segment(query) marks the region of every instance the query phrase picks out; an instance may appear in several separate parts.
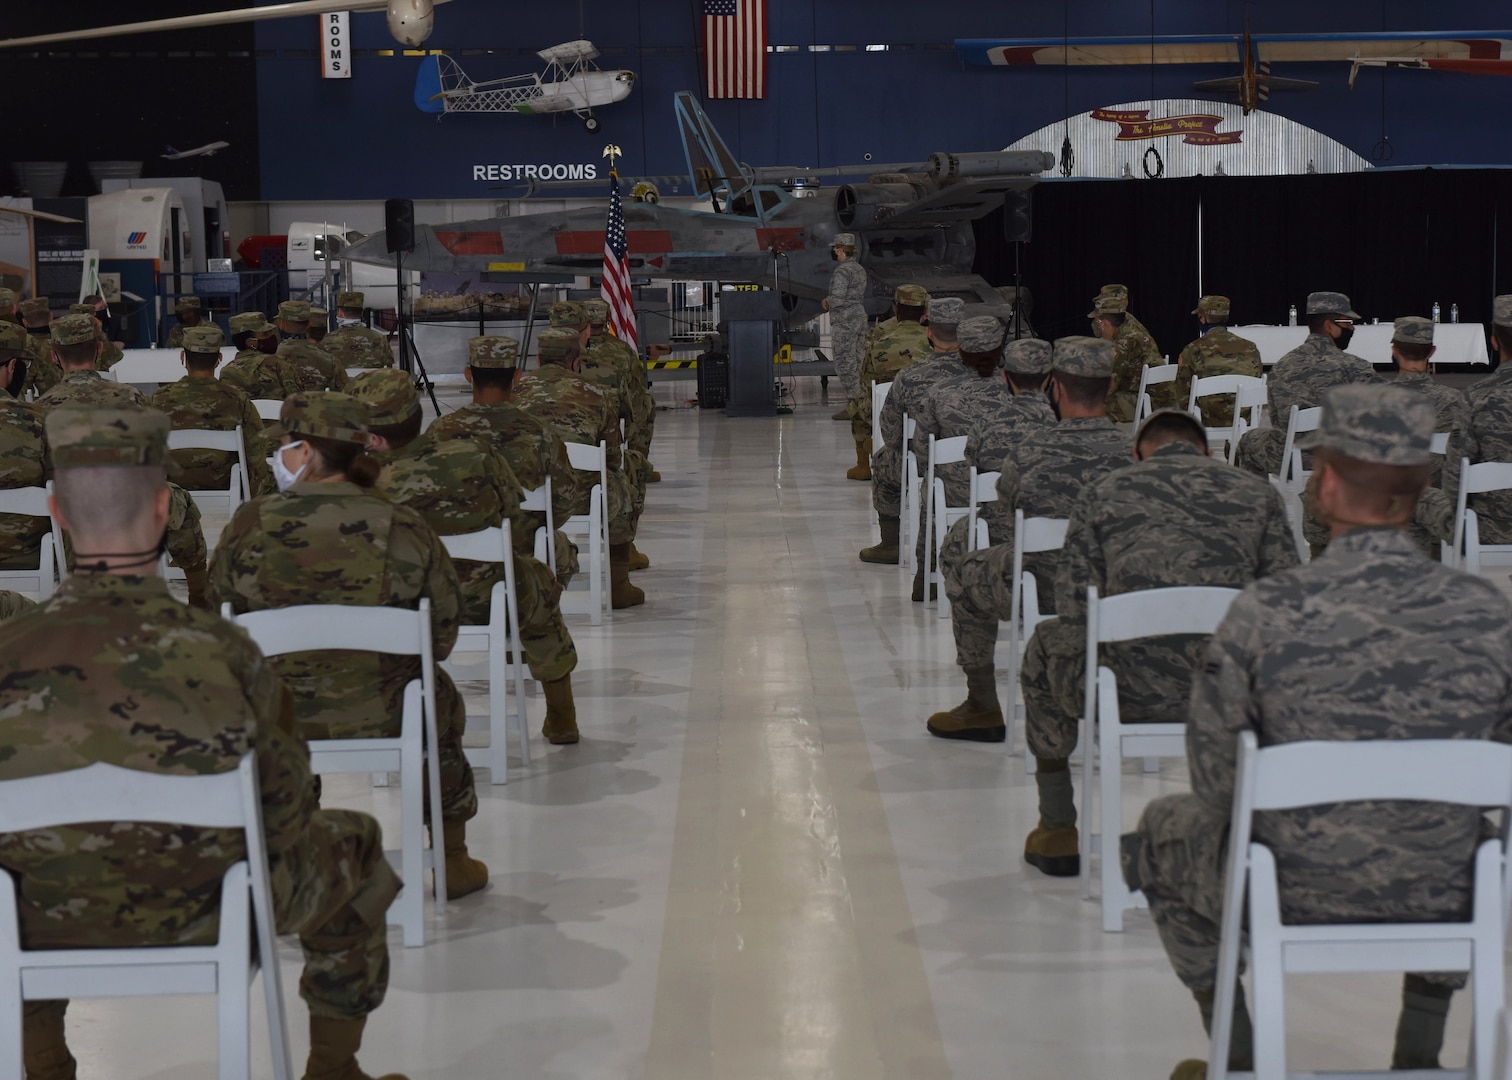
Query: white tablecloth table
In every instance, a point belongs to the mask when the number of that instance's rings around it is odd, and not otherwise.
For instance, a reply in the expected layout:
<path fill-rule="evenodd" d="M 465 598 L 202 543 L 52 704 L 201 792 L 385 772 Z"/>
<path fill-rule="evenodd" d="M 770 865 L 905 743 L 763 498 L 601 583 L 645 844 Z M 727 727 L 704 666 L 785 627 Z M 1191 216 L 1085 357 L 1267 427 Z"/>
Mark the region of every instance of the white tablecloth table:
<path fill-rule="evenodd" d="M 1489 364 L 1484 326 L 1477 323 L 1440 324 L 1435 327 L 1435 343 L 1437 350 L 1433 358 L 1434 364 Z M 1268 367 L 1277 362 L 1284 354 L 1302 344 L 1308 334 L 1307 326 L 1243 326 L 1230 328 L 1234 334 L 1252 341 L 1259 347 L 1264 365 Z M 1389 323 L 1357 325 L 1347 351 L 1380 367 L 1391 364 L 1390 346 L 1394 326 Z"/>

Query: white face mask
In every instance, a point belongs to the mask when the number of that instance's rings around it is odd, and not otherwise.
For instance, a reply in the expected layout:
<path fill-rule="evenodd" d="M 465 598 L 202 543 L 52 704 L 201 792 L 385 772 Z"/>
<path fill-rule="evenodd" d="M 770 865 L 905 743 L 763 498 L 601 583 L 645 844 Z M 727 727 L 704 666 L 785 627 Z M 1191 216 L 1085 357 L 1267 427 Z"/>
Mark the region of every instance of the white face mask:
<path fill-rule="evenodd" d="M 269 460 L 273 470 L 277 486 L 279 491 L 285 491 L 295 483 L 308 467 L 308 461 L 296 472 L 291 472 L 284 463 L 283 455 L 284 451 L 304 445 L 302 440 L 289 443 L 279 448 Z"/>

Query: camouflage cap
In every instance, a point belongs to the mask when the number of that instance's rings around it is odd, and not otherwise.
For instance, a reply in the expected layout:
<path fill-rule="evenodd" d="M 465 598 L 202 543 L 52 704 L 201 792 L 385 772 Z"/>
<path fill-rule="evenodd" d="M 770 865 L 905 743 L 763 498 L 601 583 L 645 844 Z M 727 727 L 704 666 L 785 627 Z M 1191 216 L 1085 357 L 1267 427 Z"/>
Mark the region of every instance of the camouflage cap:
<path fill-rule="evenodd" d="M 519 342 L 512 338 L 500 336 L 475 336 L 469 340 L 469 366 L 483 368 L 514 368 L 518 366 L 520 351 Z"/>
<path fill-rule="evenodd" d="M 14 307 L 17 303 L 17 296 L 14 290 L 7 288 L 0 287 L 0 308 L 9 308 Z"/>
<path fill-rule="evenodd" d="M 201 307 L 201 301 L 199 297 L 190 295 L 177 298 L 175 305 L 175 311 L 194 310 L 198 311 Z"/>
<path fill-rule="evenodd" d="M 308 322 L 310 314 L 311 306 L 307 301 L 286 301 L 279 304 L 277 311 L 278 319 L 290 322 Z"/>
<path fill-rule="evenodd" d="M 1493 303 L 1493 324 L 1501 326 L 1512 326 L 1512 294 L 1503 294 L 1495 297 Z"/>
<path fill-rule="evenodd" d="M 336 294 L 336 307 L 343 309 L 360 309 L 364 307 L 365 296 L 363 292 L 353 291 L 343 291 Z"/>
<path fill-rule="evenodd" d="M 50 333 L 53 343 L 66 346 L 96 340 L 96 328 L 92 315 L 75 313 L 56 320 L 51 324 Z"/>
<path fill-rule="evenodd" d="M 933 325 L 957 326 L 965 316 L 965 303 L 960 299 L 953 297 L 936 298 L 929 299 L 929 321 Z"/>
<path fill-rule="evenodd" d="M 1431 463 L 1430 444 L 1436 420 L 1433 397 L 1401 386 L 1369 384 L 1347 384 L 1332 388 L 1324 396 L 1319 428 L 1298 437 L 1296 445 L 1302 449 L 1326 448 L 1360 462 L 1398 466 L 1425 465 Z"/>
<path fill-rule="evenodd" d="M 18 311 L 23 318 L 30 318 L 34 319 L 46 315 L 50 315 L 50 304 L 47 297 L 35 297 L 19 302 Z"/>
<path fill-rule="evenodd" d="M 310 321 L 315 322 L 325 320 L 329 315 L 328 309 L 312 306 L 310 310 Z"/>
<path fill-rule="evenodd" d="M 1128 287 L 1120 283 L 1110 283 L 1102 285 L 1099 291 L 1098 297 L 1120 297 L 1127 300 L 1129 293 Z"/>
<path fill-rule="evenodd" d="M 1429 318 L 1418 316 L 1398 317 L 1394 323 L 1392 343 L 1432 345 L 1434 338 L 1434 324 Z"/>
<path fill-rule="evenodd" d="M 590 326 L 601 326 L 608 323 L 610 312 L 609 304 L 601 299 L 592 299 L 581 302 L 586 314 Z"/>
<path fill-rule="evenodd" d="M 1052 347 L 1049 342 L 1035 338 L 1023 338 L 1008 343 L 1004 349 L 1003 366 L 1007 372 L 1018 375 L 1042 375 L 1048 373 L 1052 366 Z"/>
<path fill-rule="evenodd" d="M 993 352 L 1001 346 L 1004 335 L 1003 324 L 994 316 L 974 316 L 958 323 L 957 332 L 961 352 L 983 354 Z"/>
<path fill-rule="evenodd" d="M 1053 372 L 1090 378 L 1108 378 L 1112 377 L 1115 349 L 1113 343 L 1105 339 L 1085 336 L 1069 336 L 1056 340 L 1053 347 L 1052 368 Z"/>
<path fill-rule="evenodd" d="M 25 351 L 30 335 L 25 328 L 18 323 L 4 321 L 0 321 L 0 353 Z"/>
<path fill-rule="evenodd" d="M 857 247 L 857 240 L 855 234 L 847 232 L 836 234 L 831 243 L 831 248 L 846 246 L 853 247 Z"/>
<path fill-rule="evenodd" d="M 55 469 L 82 467 L 166 465 L 168 458 L 168 436 L 172 423 L 167 414 L 144 406 L 75 406 L 51 409 L 45 419 L 45 435 Z"/>
<path fill-rule="evenodd" d="M 93 316 L 96 310 L 94 305 L 86 303 L 74 303 L 69 306 L 69 312 L 72 316 L 81 314 L 86 315 Z"/>
<path fill-rule="evenodd" d="M 922 307 L 927 306 L 929 302 L 929 294 L 924 287 L 913 284 L 904 284 L 896 287 L 894 294 L 894 300 L 896 304 Z"/>
<path fill-rule="evenodd" d="M 580 350 L 580 340 L 577 333 L 569 329 L 552 329 L 541 332 L 538 336 L 536 344 L 539 358 L 543 362 L 558 360 Z"/>
<path fill-rule="evenodd" d="M 212 323 L 184 329 L 182 337 L 182 347 L 187 351 L 208 353 L 218 351 L 225 343 L 224 335 L 219 326 Z"/>
<path fill-rule="evenodd" d="M 1201 297 L 1192 315 L 1209 315 L 1227 317 L 1231 310 L 1231 303 L 1228 297 L 1215 295 Z"/>
<path fill-rule="evenodd" d="M 264 430 L 272 438 L 308 436 L 366 445 L 370 411 L 368 405 L 348 394 L 326 391 L 297 392 L 283 401 L 278 421 Z"/>
<path fill-rule="evenodd" d="M 1100 295 L 1093 300 L 1093 310 L 1088 313 L 1088 318 L 1094 318 L 1102 315 L 1113 314 L 1122 314 L 1128 312 L 1127 296 L 1107 295 Z"/>
<path fill-rule="evenodd" d="M 574 327 L 580 329 L 588 324 L 589 320 L 583 304 L 575 301 L 562 301 L 552 305 L 550 309 L 550 318 L 552 327 Z"/>
<path fill-rule="evenodd" d="M 240 313 L 231 317 L 229 323 L 232 334 L 253 333 L 263 333 L 276 329 L 259 310 Z"/>
<path fill-rule="evenodd" d="M 400 370 L 392 368 L 381 368 L 363 372 L 348 384 L 349 394 L 368 406 L 371 412 L 370 423 L 375 426 L 388 426 L 403 423 L 420 411 L 421 404 L 411 376 Z"/>
<path fill-rule="evenodd" d="M 1343 316 L 1353 319 L 1360 319 L 1359 314 L 1353 311 L 1348 297 L 1340 292 L 1310 292 L 1306 302 L 1306 315 L 1328 314 Z"/>

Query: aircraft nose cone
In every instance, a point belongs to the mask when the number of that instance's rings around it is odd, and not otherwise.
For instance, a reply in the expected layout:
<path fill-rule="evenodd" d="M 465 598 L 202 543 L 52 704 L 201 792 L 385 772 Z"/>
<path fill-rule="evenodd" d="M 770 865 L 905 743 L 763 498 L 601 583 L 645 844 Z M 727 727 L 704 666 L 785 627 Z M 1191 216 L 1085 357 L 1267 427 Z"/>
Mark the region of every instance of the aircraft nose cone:
<path fill-rule="evenodd" d="M 431 35 L 434 23 L 433 0 L 390 0 L 387 10 L 387 20 L 391 35 L 400 43 L 415 48 L 424 43 Z"/>

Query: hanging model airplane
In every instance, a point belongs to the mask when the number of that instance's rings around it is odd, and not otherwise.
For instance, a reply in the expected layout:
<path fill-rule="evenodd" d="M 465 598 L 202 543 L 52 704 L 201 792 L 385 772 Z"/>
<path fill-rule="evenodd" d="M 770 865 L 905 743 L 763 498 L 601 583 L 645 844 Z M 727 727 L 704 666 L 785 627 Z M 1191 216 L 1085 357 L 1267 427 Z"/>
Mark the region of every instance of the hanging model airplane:
<path fill-rule="evenodd" d="M 690 92 L 675 96 L 675 110 L 689 170 L 681 181 L 712 202 L 714 210 L 679 209 L 651 200 L 655 188 L 643 178 L 625 178 L 627 188 L 647 187 L 641 200 L 623 204 L 632 277 L 749 282 L 774 286 L 781 294 L 787 325 L 802 324 L 818 314 L 833 270 L 829 246 L 839 232 L 855 233 L 872 289 L 869 307 L 879 314 L 890 305 L 893 288 L 904 283 L 921 284 L 934 296 L 953 295 L 995 313 L 1006 308 L 1001 296 L 973 271 L 975 244 L 972 222 L 1014 199 L 1018 213 L 1028 213 L 1025 193 L 1056 160 L 1040 151 L 935 154 L 923 162 L 830 168 L 752 167 L 739 163 Z M 604 262 L 605 208 L 588 208 L 415 228 L 415 250 L 402 256 L 406 269 L 491 275 L 491 280 L 540 281 L 600 273 Z M 356 262 L 395 265 L 382 232 L 349 248 L 343 257 Z M 860 181 L 802 198 L 812 187 L 804 181 L 819 177 L 858 177 Z"/>
<path fill-rule="evenodd" d="M 385 12 L 390 33 L 401 44 L 415 48 L 430 38 L 434 22 L 434 7 L 452 0 L 298 0 L 291 2 L 229 10 L 0 40 L 0 48 L 24 47 L 129 35 L 278 19 L 310 14 L 318 15 L 333 10 L 346 10 L 354 12 Z"/>
<path fill-rule="evenodd" d="M 214 141 L 192 149 L 180 151 L 169 144 L 166 148 L 167 152 L 161 155 L 164 160 L 179 160 L 201 156 L 211 156 L 220 151 L 229 147 L 230 143 L 226 141 Z"/>
<path fill-rule="evenodd" d="M 1226 91 L 1236 94 L 1243 114 L 1247 116 L 1258 108 L 1272 90 L 1315 90 L 1319 84 L 1314 81 L 1279 77 L 1269 74 L 1269 63 L 1263 61 L 1257 66 L 1250 30 L 1247 24 L 1240 48 L 1243 62 L 1242 73 L 1237 76 L 1212 80 L 1199 81 L 1193 84 L 1195 89 L 1205 91 Z"/>
<path fill-rule="evenodd" d="M 452 57 L 438 54 L 423 60 L 417 73 L 414 96 L 416 106 L 423 111 L 441 116 L 449 113 L 515 113 L 529 115 L 571 112 L 581 118 L 588 133 L 597 133 L 603 127 L 591 109 L 625 100 L 632 90 L 636 76 L 628 70 L 601 71 L 593 62 L 600 53 L 588 40 L 574 40 L 539 51 L 537 55 L 548 64 L 546 71 L 479 82 L 471 80 Z"/>
<path fill-rule="evenodd" d="M 1470 74 L 1502 76 L 1512 76 L 1512 59 L 1436 57 L 1411 57 L 1405 56 L 1368 58 L 1356 56 L 1352 61 L 1349 85 L 1353 89 L 1360 69 L 1367 66 L 1379 67 L 1412 68 Z"/>

